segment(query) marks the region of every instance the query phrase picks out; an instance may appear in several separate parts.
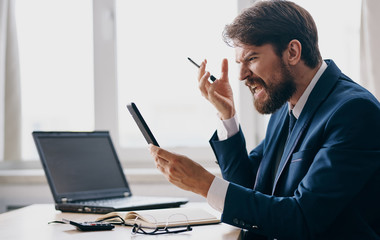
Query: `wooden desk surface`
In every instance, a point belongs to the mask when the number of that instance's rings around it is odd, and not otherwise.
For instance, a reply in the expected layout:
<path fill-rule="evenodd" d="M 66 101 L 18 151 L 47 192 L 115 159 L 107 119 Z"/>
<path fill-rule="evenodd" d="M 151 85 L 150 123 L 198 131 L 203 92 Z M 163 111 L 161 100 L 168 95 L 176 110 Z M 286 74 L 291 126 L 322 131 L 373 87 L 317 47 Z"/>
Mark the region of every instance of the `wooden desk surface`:
<path fill-rule="evenodd" d="M 72 213 L 64 213 L 55 210 L 53 204 L 36 204 L 20 209 L 0 214 L 0 238 L 3 240 L 23 240 L 27 239 L 54 240 L 68 239 L 73 240 L 78 239 L 83 240 L 88 239 L 95 240 L 99 239 L 103 240 L 108 239 L 118 240 L 135 239 L 187 239 L 214 239 L 233 240 L 240 239 L 240 229 L 234 227 L 223 223 L 214 225 L 194 226 L 192 231 L 178 234 L 167 234 L 156 236 L 150 236 L 137 234 L 131 236 L 131 227 L 121 226 L 116 226 L 113 230 L 109 231 L 82 232 L 77 230 L 74 226 L 67 224 L 48 224 L 48 222 L 65 218 L 75 221 L 93 221 L 100 215 L 96 214 Z M 190 203 L 184 206 L 195 207 L 203 207 L 212 212 L 211 208 L 205 203 Z"/>

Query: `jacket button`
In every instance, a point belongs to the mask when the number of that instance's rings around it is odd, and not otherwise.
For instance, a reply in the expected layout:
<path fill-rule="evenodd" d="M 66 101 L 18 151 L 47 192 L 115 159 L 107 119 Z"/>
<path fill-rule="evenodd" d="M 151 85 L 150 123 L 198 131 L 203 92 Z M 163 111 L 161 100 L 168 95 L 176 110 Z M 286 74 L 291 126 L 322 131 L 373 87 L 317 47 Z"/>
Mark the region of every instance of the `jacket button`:
<path fill-rule="evenodd" d="M 239 224 L 239 220 L 236 218 L 234 218 L 233 221 L 234 224 L 238 225 Z"/>
<path fill-rule="evenodd" d="M 257 225 L 253 225 L 252 228 L 254 229 L 258 229 L 258 226 Z"/>

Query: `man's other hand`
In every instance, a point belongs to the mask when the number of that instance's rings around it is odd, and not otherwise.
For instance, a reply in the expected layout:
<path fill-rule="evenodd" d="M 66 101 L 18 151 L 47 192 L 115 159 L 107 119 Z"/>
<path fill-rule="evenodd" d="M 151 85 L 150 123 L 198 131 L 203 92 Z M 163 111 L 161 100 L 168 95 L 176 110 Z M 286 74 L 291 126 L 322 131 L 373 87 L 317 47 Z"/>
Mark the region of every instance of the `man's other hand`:
<path fill-rule="evenodd" d="M 185 190 L 191 191 L 197 194 L 199 194 L 206 198 L 208 191 L 215 176 L 209 172 L 207 170 L 197 163 L 185 156 L 173 153 L 151 144 L 150 143 L 149 148 L 150 152 L 153 157 L 155 161 L 156 167 L 162 172 L 169 182 Z"/>

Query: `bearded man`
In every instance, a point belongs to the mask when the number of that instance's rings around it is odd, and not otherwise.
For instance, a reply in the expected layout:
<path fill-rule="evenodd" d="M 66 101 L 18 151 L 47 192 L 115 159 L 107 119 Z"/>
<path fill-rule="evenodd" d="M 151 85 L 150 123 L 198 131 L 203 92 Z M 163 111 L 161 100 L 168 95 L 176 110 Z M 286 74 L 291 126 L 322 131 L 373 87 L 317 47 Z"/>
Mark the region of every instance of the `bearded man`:
<path fill-rule="evenodd" d="M 214 82 L 209 82 L 210 73 L 205 70 L 207 62 L 203 61 L 200 67 L 198 79 L 201 93 L 216 108 L 225 129 L 218 129 L 212 137 L 210 143 L 222 172 L 223 179 L 217 177 L 187 157 L 150 145 L 150 150 L 157 166 L 170 182 L 186 190 L 192 191 L 205 197 L 210 205 L 222 213 L 222 222 L 243 228 L 245 239 L 380 239 L 380 104 L 374 96 L 343 74 L 332 60 L 322 60 L 319 50 L 317 29 L 312 17 L 305 9 L 289 1 L 259 1 L 241 13 L 224 31 L 225 41 L 236 49 L 236 61 L 240 66 L 240 78 L 252 92 L 255 107 L 259 113 L 271 114 L 265 138 L 258 146 L 248 153 L 237 117 L 228 76 L 228 63 L 225 58 L 222 63 L 221 77 Z"/>

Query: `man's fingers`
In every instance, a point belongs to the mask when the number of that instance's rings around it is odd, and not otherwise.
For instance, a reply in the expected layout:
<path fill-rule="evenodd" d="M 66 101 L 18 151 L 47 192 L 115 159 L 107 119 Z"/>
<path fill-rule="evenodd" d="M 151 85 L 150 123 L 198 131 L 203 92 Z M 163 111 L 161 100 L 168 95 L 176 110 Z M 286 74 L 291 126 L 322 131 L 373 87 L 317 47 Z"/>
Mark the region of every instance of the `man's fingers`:
<path fill-rule="evenodd" d="M 157 167 L 159 166 L 164 167 L 168 165 L 168 161 L 164 159 L 157 156 L 156 155 L 155 160 L 154 158 Z"/>
<path fill-rule="evenodd" d="M 151 144 L 149 147 L 151 153 L 154 157 L 156 165 L 157 168 L 166 175 L 171 176 L 169 177 L 173 180 L 177 179 L 177 168 L 179 167 L 177 164 L 177 159 L 178 161 L 180 156 L 179 156 L 161 148 L 155 146 Z"/>
<path fill-rule="evenodd" d="M 210 78 L 210 73 L 208 72 L 206 72 L 201 78 L 199 81 L 199 88 L 202 95 L 203 96 L 206 98 L 208 98 L 208 91 L 210 84 L 208 80 L 209 76 Z"/>
<path fill-rule="evenodd" d="M 210 84 L 208 80 L 209 76 L 210 78 L 210 73 L 205 71 L 205 69 L 207 62 L 205 59 L 200 66 L 200 68 L 198 74 L 198 78 L 199 88 L 201 92 L 202 95 L 206 98 L 208 98 L 207 91 L 208 93 L 207 89 L 209 88 Z"/>
<path fill-rule="evenodd" d="M 201 64 L 199 69 L 198 72 L 198 81 L 200 81 L 200 80 L 205 73 L 205 69 L 207 62 L 205 59 Z"/>
<path fill-rule="evenodd" d="M 224 80 L 228 80 L 228 61 L 225 57 L 222 62 L 221 71 L 221 78 L 219 79 Z"/>
<path fill-rule="evenodd" d="M 176 159 L 176 155 L 170 152 L 159 147 L 152 145 L 154 144 L 149 144 L 149 149 L 152 155 L 156 158 L 162 159 L 163 161 L 170 162 L 175 160 Z"/>
<path fill-rule="evenodd" d="M 178 173 L 175 165 L 171 164 L 166 160 L 162 158 L 158 157 L 155 157 L 155 163 L 158 170 L 162 172 L 169 182 L 174 183 L 175 183 L 181 179 L 178 177 Z"/>
<path fill-rule="evenodd" d="M 158 160 L 155 159 L 156 168 L 163 173 L 165 173 L 165 168 L 160 164 Z"/>

